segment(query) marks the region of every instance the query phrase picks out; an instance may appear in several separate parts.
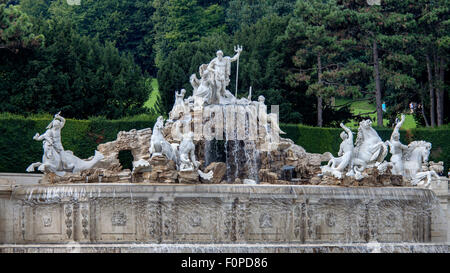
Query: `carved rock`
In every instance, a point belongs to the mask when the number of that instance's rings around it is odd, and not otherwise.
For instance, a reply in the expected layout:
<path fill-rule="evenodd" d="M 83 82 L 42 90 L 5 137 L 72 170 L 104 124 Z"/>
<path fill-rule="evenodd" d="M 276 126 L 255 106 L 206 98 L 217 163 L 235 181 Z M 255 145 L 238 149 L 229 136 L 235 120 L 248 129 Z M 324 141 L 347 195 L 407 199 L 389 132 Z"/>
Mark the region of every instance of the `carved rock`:
<path fill-rule="evenodd" d="M 150 161 L 152 171 L 145 174 L 144 179 L 154 183 L 175 183 L 178 176 L 178 171 L 177 173 L 175 162 L 169 160 L 164 156 L 154 156 Z"/>
<path fill-rule="evenodd" d="M 204 172 L 207 173 L 211 171 L 213 171 L 213 177 L 210 182 L 211 183 L 215 184 L 219 184 L 224 178 L 226 174 L 227 168 L 225 163 L 223 162 L 213 162 L 205 168 Z"/>
<path fill-rule="evenodd" d="M 194 171 L 179 171 L 178 174 L 178 179 L 179 183 L 184 184 L 195 184 L 199 183 L 199 176 L 197 172 L 198 171 L 192 170 Z"/>

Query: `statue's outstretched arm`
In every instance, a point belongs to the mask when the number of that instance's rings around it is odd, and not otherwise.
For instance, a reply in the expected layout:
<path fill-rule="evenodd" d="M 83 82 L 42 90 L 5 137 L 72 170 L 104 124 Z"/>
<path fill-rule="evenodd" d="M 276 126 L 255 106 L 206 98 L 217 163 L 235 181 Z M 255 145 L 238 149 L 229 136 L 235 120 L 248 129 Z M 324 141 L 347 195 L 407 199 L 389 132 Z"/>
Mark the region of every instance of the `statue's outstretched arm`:
<path fill-rule="evenodd" d="M 346 131 L 348 136 L 351 141 L 353 141 L 353 132 L 347 127 L 342 123 L 340 124 L 341 128 L 342 128 Z"/>
<path fill-rule="evenodd" d="M 241 53 L 238 53 L 229 59 L 231 60 L 229 61 L 233 62 L 237 60 L 239 58 L 240 54 Z"/>
<path fill-rule="evenodd" d="M 37 141 L 41 141 L 45 139 L 47 136 L 47 130 L 44 134 L 40 135 L 38 134 L 40 133 L 36 133 L 34 137 L 32 138 Z"/>

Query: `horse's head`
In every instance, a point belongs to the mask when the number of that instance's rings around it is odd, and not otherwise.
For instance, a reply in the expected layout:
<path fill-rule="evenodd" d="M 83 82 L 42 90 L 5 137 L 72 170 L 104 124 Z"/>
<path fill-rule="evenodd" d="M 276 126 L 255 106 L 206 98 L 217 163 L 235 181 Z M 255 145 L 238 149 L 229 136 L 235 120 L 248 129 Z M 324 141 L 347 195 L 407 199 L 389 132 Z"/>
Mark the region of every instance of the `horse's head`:
<path fill-rule="evenodd" d="M 408 161 L 417 161 L 421 163 L 426 162 L 427 162 L 430 154 L 431 146 L 432 148 L 431 143 L 424 141 L 412 141 L 408 146 L 408 150 L 405 155 L 405 159 Z"/>
<path fill-rule="evenodd" d="M 159 116 L 157 119 L 157 120 L 154 126 L 154 130 L 152 131 L 161 130 L 163 128 L 164 124 L 164 120 L 162 116 Z"/>
<path fill-rule="evenodd" d="M 360 124 L 360 128 L 363 129 L 367 129 L 372 128 L 372 121 L 369 119 L 365 120 L 364 120 L 359 123 Z"/>

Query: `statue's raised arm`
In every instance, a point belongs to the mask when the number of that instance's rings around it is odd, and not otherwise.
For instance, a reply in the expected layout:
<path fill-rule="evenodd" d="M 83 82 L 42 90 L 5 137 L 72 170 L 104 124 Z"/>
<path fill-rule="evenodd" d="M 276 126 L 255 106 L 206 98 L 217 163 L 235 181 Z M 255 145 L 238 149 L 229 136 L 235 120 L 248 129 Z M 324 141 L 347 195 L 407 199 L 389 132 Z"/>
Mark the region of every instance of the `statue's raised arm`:
<path fill-rule="evenodd" d="M 343 128 L 348 135 L 348 137 L 353 143 L 353 132 L 347 127 L 342 123 L 340 123 L 340 127 Z"/>
<path fill-rule="evenodd" d="M 401 120 L 397 122 L 397 123 L 392 134 L 397 133 L 399 133 L 399 131 L 403 124 L 405 120 L 405 116 L 403 113 L 401 116 Z"/>

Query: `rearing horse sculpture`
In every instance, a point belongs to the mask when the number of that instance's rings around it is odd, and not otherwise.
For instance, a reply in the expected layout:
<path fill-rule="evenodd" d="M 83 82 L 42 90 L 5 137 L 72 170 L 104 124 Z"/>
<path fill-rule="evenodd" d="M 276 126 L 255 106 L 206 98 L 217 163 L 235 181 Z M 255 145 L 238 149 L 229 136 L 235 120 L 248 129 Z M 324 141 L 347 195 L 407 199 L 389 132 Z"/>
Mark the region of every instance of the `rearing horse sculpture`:
<path fill-rule="evenodd" d="M 356 141 L 355 145 L 354 156 L 352 163 L 353 168 L 348 175 L 355 174 L 360 174 L 365 168 L 378 166 L 381 162 L 382 163 L 388 152 L 388 148 L 387 146 L 378 135 L 376 131 L 372 128 L 372 124 L 371 120 L 363 120 L 360 124 Z"/>

